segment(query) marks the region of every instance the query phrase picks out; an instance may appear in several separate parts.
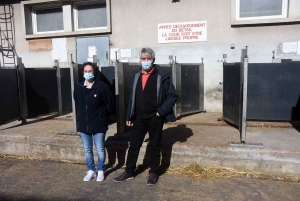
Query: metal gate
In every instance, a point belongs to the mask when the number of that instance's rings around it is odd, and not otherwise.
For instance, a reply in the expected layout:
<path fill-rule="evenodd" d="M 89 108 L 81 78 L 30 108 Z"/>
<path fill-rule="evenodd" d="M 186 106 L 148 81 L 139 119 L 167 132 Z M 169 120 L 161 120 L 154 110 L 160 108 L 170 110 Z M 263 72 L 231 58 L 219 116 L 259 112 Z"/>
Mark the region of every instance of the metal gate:
<path fill-rule="evenodd" d="M 250 63 L 249 66 L 248 90 L 247 119 L 250 120 L 285 121 L 300 120 L 300 108 L 299 104 L 300 98 L 300 61 L 282 60 L 282 63 Z"/>
<path fill-rule="evenodd" d="M 246 120 L 280 121 L 289 121 L 300 120 L 300 61 L 282 60 L 282 63 L 248 63 L 248 58 L 244 58 L 241 63 L 223 64 L 223 119 L 230 122 L 239 128 L 241 135 L 241 142 L 245 142 L 246 138 Z"/>
<path fill-rule="evenodd" d="M 176 115 L 178 116 L 198 112 L 204 111 L 204 64 L 175 64 L 175 75 L 176 79 L 174 80 L 174 84 L 176 88 L 178 95 L 178 99 L 176 103 Z"/>
<path fill-rule="evenodd" d="M 59 68 L 58 61 L 55 61 L 55 67 L 47 68 L 24 68 L 21 58 L 17 58 L 17 68 L 10 67 L 8 68 L 0 67 L 0 74 L 0 125 L 19 119 L 24 123 L 26 122 L 26 118 L 34 118 L 43 115 L 47 115 L 55 113 L 57 115 L 65 114 L 72 111 L 72 106 L 71 102 L 72 98 L 71 91 L 71 85 L 70 68 Z"/>
<path fill-rule="evenodd" d="M 171 73 L 171 78 L 176 90 L 179 97 L 174 109 L 175 109 L 174 113 L 178 116 L 191 113 L 203 111 L 204 105 L 204 85 L 203 87 L 204 80 L 204 76 L 203 72 L 204 66 L 203 64 L 174 64 L 159 64 L 162 68 Z M 132 72 L 141 68 L 140 63 L 117 63 L 116 66 L 116 79 L 118 84 L 116 88 L 117 109 L 118 133 L 123 133 L 126 131 L 125 122 L 126 109 L 127 109 L 130 92 L 131 85 L 133 80 L 133 76 Z"/>
<path fill-rule="evenodd" d="M 61 94 L 62 110 L 62 114 L 66 114 L 72 112 L 72 100 L 71 83 L 70 72 L 70 68 L 60 68 L 61 90 Z"/>
<path fill-rule="evenodd" d="M 240 134 L 240 140 L 243 145 L 246 141 L 246 126 L 247 104 L 248 100 L 247 99 L 247 92 L 248 84 L 247 86 L 248 78 L 248 63 L 247 50 L 243 49 L 242 52 L 241 63 L 235 63 L 230 64 L 226 63 L 223 63 L 223 119 L 229 122 L 238 127 Z"/>
<path fill-rule="evenodd" d="M 223 118 L 233 124 L 239 126 L 241 115 L 243 89 L 247 86 L 247 103 L 246 108 L 247 112 L 246 119 L 249 120 L 277 121 L 287 121 L 300 120 L 300 73 L 300 61 L 282 60 L 282 63 L 248 63 L 248 75 L 247 82 L 244 86 L 242 82 L 241 83 L 243 70 L 243 63 L 234 63 L 230 64 L 226 63 L 223 64 Z"/>
<path fill-rule="evenodd" d="M 25 68 L 26 84 L 27 101 L 28 113 L 28 117 L 31 118 L 36 117 L 47 114 L 58 113 L 58 98 L 57 85 L 56 70 L 55 68 Z"/>
<path fill-rule="evenodd" d="M 223 66 L 223 119 L 239 127 L 240 125 L 240 121 L 242 98 L 242 91 L 241 86 L 242 88 L 241 77 L 241 63 L 224 63 Z"/>
<path fill-rule="evenodd" d="M 19 96 L 17 68 L 5 68 L 1 67 L 0 70 L 0 115 L 0 125 L 19 119 L 20 119 L 20 109 Z"/>
<path fill-rule="evenodd" d="M 22 123 L 26 122 L 27 112 L 26 94 L 25 83 L 25 72 L 24 65 L 22 62 L 21 58 L 17 58 L 17 65 L 15 68 L 9 67 L 10 68 L 1 67 L 0 70 L 0 125 L 16 120 L 22 120 Z"/>

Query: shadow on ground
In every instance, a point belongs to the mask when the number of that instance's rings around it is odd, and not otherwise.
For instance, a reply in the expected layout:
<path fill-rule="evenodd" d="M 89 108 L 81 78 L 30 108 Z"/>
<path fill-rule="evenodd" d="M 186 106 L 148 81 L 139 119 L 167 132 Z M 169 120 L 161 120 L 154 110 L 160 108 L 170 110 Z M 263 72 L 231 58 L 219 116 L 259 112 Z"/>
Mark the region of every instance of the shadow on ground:
<path fill-rule="evenodd" d="M 193 135 L 192 129 L 186 127 L 186 125 L 177 125 L 179 126 L 167 128 L 163 131 L 162 144 L 162 155 L 160 171 L 160 175 L 164 174 L 169 167 L 170 166 L 172 153 L 173 145 L 178 142 L 178 143 L 182 143 L 187 141 L 187 139 Z"/>
<path fill-rule="evenodd" d="M 173 145 L 178 142 L 180 143 L 188 141 L 186 140 L 194 134 L 191 129 L 186 127 L 186 125 L 177 125 L 179 126 L 167 128 L 163 130 L 162 139 L 161 161 L 161 165 L 159 169 L 160 175 L 164 174 L 169 167 L 171 162 L 172 153 Z M 123 167 L 126 161 L 126 153 L 128 148 L 128 144 L 130 136 L 130 132 L 128 132 L 120 136 L 116 134 L 113 136 L 107 138 L 106 142 L 107 146 L 106 147 L 108 155 L 108 163 L 106 166 L 108 170 L 106 172 L 106 176 L 119 168 Z M 142 164 L 137 166 L 135 174 L 138 175 L 144 172 L 148 167 L 148 163 L 150 156 L 150 144 L 148 142 L 146 149 Z M 149 142 L 149 137 L 144 141 Z M 114 167 L 113 165 L 117 163 Z"/>
<path fill-rule="evenodd" d="M 114 171 L 123 167 L 125 163 L 127 148 L 128 150 L 128 145 L 130 137 L 130 132 L 128 132 L 122 135 L 114 134 L 114 136 L 111 136 L 106 139 L 105 143 L 107 154 L 108 162 L 106 165 L 106 173 L 105 171 L 106 177 L 111 173 Z"/>
<path fill-rule="evenodd" d="M 54 113 L 56 114 L 49 114 L 48 116 L 38 117 L 31 119 L 27 119 L 27 122 L 23 123 L 20 120 L 20 123 L 16 125 L 11 126 L 1 129 L 0 130 L 5 130 L 18 127 L 31 124 L 40 122 L 56 118 L 57 116 L 58 118 L 58 113 Z"/>

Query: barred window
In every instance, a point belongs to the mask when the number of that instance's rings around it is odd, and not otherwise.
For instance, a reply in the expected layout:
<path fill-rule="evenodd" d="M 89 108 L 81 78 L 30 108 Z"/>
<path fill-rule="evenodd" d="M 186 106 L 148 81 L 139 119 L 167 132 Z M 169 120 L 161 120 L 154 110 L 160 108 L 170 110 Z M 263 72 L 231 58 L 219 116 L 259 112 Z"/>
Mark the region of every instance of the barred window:
<path fill-rule="evenodd" d="M 46 32 L 61 31 L 64 29 L 63 24 L 63 15 L 62 8 L 53 8 L 51 9 L 35 10 L 34 14 L 35 16 L 35 24 L 34 22 L 35 28 L 34 26 L 36 34 L 37 33 Z"/>
<path fill-rule="evenodd" d="M 107 25 L 107 19 L 106 4 L 104 3 L 100 3 L 102 4 L 82 5 L 78 5 L 76 6 L 77 14 L 78 15 L 74 16 L 78 18 L 74 21 L 77 21 L 77 24 L 75 25 L 77 30 L 82 29 L 97 28 L 106 27 Z"/>
<path fill-rule="evenodd" d="M 287 17 L 287 0 L 237 0 L 237 20 L 258 19 L 279 18 L 283 18 Z"/>

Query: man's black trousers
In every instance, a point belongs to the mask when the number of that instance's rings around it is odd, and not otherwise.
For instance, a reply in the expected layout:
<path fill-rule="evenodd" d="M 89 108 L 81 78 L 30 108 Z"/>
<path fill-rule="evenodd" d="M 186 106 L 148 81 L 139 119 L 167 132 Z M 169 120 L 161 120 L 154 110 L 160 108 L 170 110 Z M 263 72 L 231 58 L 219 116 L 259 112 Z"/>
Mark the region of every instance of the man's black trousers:
<path fill-rule="evenodd" d="M 126 166 L 126 172 L 132 174 L 135 169 L 140 149 L 143 143 L 145 135 L 149 131 L 150 158 L 149 162 L 150 172 L 158 174 L 158 170 L 160 163 L 161 149 L 162 133 L 163 123 L 164 121 L 162 117 L 156 115 L 148 119 L 137 119 L 133 121 L 133 127 L 131 133 L 130 144 L 127 157 Z"/>

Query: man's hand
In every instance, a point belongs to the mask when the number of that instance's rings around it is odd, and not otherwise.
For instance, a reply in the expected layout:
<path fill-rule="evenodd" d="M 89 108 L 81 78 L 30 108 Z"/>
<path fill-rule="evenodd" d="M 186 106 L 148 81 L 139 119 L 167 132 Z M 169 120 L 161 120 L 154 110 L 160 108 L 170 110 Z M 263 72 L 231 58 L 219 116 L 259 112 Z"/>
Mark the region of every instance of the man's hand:
<path fill-rule="evenodd" d="M 133 126 L 133 125 L 132 121 L 126 121 L 126 125 L 129 126 Z"/>

